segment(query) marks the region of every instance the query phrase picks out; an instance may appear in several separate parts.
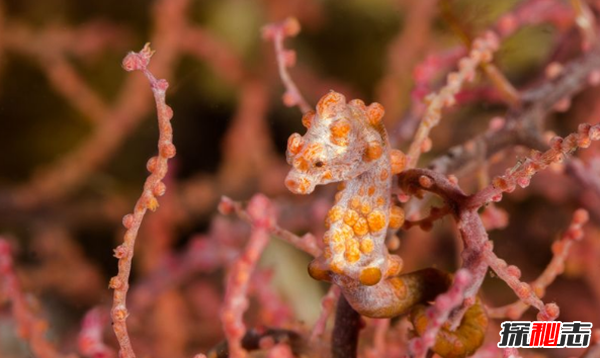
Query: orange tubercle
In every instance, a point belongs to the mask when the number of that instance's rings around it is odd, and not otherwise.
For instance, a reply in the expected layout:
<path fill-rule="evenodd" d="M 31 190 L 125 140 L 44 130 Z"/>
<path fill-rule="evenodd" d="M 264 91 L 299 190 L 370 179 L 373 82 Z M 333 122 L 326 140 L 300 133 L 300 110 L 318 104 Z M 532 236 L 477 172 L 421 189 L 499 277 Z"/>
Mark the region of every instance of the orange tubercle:
<path fill-rule="evenodd" d="M 360 210 L 363 215 L 365 215 L 369 214 L 372 210 L 372 209 L 371 205 L 367 202 L 363 202 L 361 205 Z"/>
<path fill-rule="evenodd" d="M 357 221 L 353 227 L 354 233 L 358 236 L 363 236 L 369 232 L 369 229 L 368 224 L 366 219 L 361 217 Z"/>
<path fill-rule="evenodd" d="M 380 123 L 385 113 L 384 107 L 380 104 L 376 102 L 373 103 L 367 107 L 367 117 L 371 125 L 376 125 Z"/>
<path fill-rule="evenodd" d="M 382 181 L 386 181 L 389 177 L 389 171 L 386 169 L 382 169 L 380 173 L 380 180 Z"/>
<path fill-rule="evenodd" d="M 330 223 L 333 223 L 340 220 L 342 218 L 343 214 L 343 210 L 342 208 L 338 206 L 334 206 L 328 213 L 327 219 L 328 219 Z"/>
<path fill-rule="evenodd" d="M 330 279 L 330 275 L 331 275 L 330 271 L 323 268 L 321 266 L 319 262 L 315 260 L 314 260 L 309 264 L 308 268 L 308 272 L 311 277 L 316 280 L 323 281 L 329 281 Z"/>
<path fill-rule="evenodd" d="M 397 174 L 403 171 L 406 165 L 406 157 L 403 152 L 402 152 L 398 150 L 392 150 L 390 155 L 392 172 L 393 174 Z"/>
<path fill-rule="evenodd" d="M 354 239 L 349 239 L 351 240 L 346 241 L 346 250 L 344 255 L 346 259 L 349 263 L 353 263 L 357 262 L 360 258 L 361 254 L 359 250 L 359 244 L 358 240 Z"/>
<path fill-rule="evenodd" d="M 296 169 L 301 172 L 305 172 L 308 170 L 309 166 L 309 164 L 307 160 L 303 156 L 299 156 L 295 158 L 292 164 L 294 167 Z"/>
<path fill-rule="evenodd" d="M 352 226 L 358 221 L 359 215 L 356 211 L 352 210 L 347 210 L 345 214 L 343 219 L 346 224 Z"/>
<path fill-rule="evenodd" d="M 293 133 L 288 139 L 287 148 L 290 154 L 295 155 L 297 155 L 300 151 L 303 145 L 303 140 L 301 135 L 297 133 Z"/>
<path fill-rule="evenodd" d="M 370 196 L 374 195 L 375 191 L 376 190 L 374 186 L 370 186 L 368 189 L 368 195 Z"/>
<path fill-rule="evenodd" d="M 373 240 L 369 238 L 366 238 L 362 240 L 360 244 L 360 248 L 361 252 L 365 254 L 369 254 L 373 251 L 374 247 L 374 245 Z"/>
<path fill-rule="evenodd" d="M 302 118 L 302 123 L 305 128 L 310 128 L 315 117 L 315 111 L 312 111 L 312 110 L 305 113 Z"/>
<path fill-rule="evenodd" d="M 350 131 L 351 127 L 350 123 L 347 119 L 343 118 L 343 119 L 338 120 L 329 127 L 331 132 L 332 136 L 336 138 L 346 138 L 348 135 Z"/>
<path fill-rule="evenodd" d="M 383 153 L 383 149 L 380 143 L 376 142 L 371 142 L 373 143 L 370 143 L 365 152 L 365 159 L 368 161 L 379 159 Z"/>
<path fill-rule="evenodd" d="M 345 101 L 345 97 L 339 93 L 331 91 L 320 99 L 316 107 L 317 108 L 317 112 L 321 118 L 326 118 L 335 115 L 336 105 L 343 104 Z"/>
<path fill-rule="evenodd" d="M 379 268 L 374 267 L 370 267 L 362 270 L 359 277 L 359 281 L 364 285 L 368 286 L 372 286 L 378 283 L 381 279 L 382 278 L 382 274 Z"/>
<path fill-rule="evenodd" d="M 404 223 L 405 219 L 405 214 L 403 209 L 395 205 L 391 207 L 390 212 L 390 218 L 389 227 L 393 229 L 397 229 L 401 227 Z"/>
<path fill-rule="evenodd" d="M 385 226 L 385 215 L 379 210 L 375 210 L 369 214 L 367 219 L 369 227 L 371 231 L 372 232 L 376 232 L 382 230 Z"/>
<path fill-rule="evenodd" d="M 359 99 L 352 99 L 348 104 L 358 108 L 365 111 L 367 110 L 367 108 L 364 102 L 365 101 L 363 101 Z"/>

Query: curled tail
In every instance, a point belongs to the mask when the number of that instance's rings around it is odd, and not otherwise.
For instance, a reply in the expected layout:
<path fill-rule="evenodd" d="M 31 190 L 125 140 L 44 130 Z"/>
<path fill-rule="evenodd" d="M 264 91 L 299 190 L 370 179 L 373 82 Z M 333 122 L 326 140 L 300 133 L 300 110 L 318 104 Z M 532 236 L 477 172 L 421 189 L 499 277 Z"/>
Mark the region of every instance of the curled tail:
<path fill-rule="evenodd" d="M 446 325 L 442 326 L 436 338 L 435 345 L 431 348 L 434 352 L 445 358 L 460 358 L 472 355 L 482 345 L 488 323 L 488 318 L 482 303 L 478 298 L 475 304 L 467 310 L 459 326 L 453 331 Z M 410 312 L 410 319 L 415 329 L 416 334 L 420 336 L 424 333 L 428 324 L 428 319 L 426 315 L 427 305 L 418 305 Z"/>
<path fill-rule="evenodd" d="M 432 350 L 444 358 L 462 358 L 472 355 L 483 343 L 484 338 L 488 323 L 488 318 L 483 305 L 478 298 L 476 303 L 467 310 L 459 326 L 454 330 L 450 329 L 449 324 L 445 324 L 438 333 Z M 436 296 L 447 291 L 452 281 L 452 275 L 437 269 L 430 268 L 399 276 L 399 279 L 418 284 L 421 292 L 420 302 L 410 308 L 410 319 L 418 336 L 423 335 L 429 323 L 429 319 L 426 314 L 427 307 L 426 303 L 434 300 Z"/>
<path fill-rule="evenodd" d="M 452 275 L 444 271 L 432 268 L 429 268 L 386 279 L 375 286 L 351 285 L 347 282 L 339 282 L 346 298 L 353 308 L 362 315 L 373 318 L 390 318 L 409 313 L 417 335 L 422 335 L 428 324 L 426 313 L 427 304 L 435 300 L 438 295 L 447 291 L 452 283 Z M 437 336 L 432 350 L 444 358 L 457 358 L 466 357 L 472 354 L 482 345 L 488 322 L 488 318 L 481 301 L 477 300 L 475 304 L 467 310 L 457 330 L 452 330 L 446 324 L 441 328 Z"/>

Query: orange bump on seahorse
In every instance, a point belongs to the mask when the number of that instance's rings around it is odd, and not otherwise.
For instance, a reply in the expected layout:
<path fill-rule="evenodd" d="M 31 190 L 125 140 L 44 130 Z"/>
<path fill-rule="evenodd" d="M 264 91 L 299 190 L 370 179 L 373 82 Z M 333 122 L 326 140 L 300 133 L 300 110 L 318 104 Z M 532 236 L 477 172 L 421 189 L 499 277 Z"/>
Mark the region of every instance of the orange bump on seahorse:
<path fill-rule="evenodd" d="M 451 276 L 436 269 L 427 269 L 399 276 L 402 266 L 401 257 L 390 255 L 385 245 L 387 228 L 400 228 L 404 221 L 404 210 L 391 202 L 391 188 L 393 175 L 401 172 L 405 165 L 404 153 L 390 148 L 382 121 L 384 107 L 376 102 L 366 107 L 363 101 L 357 99 L 347 102 L 342 94 L 332 91 L 321 98 L 316 107 L 316 112 L 310 111 L 303 116 L 302 123 L 307 129 L 305 136 L 295 133 L 289 137 L 287 151 L 287 161 L 292 167 L 285 181 L 289 190 L 297 194 L 310 194 L 317 185 L 341 182 L 334 206 L 327 215 L 326 222 L 328 229 L 323 238 L 325 246 L 323 253 L 309 265 L 309 273 L 313 278 L 331 282 L 339 286 L 348 301 L 356 311 L 365 316 L 377 318 L 392 317 L 408 313 L 420 304 L 430 301 L 449 287 Z M 471 353 L 482 344 L 486 323 L 476 335 L 470 330 L 469 342 L 464 349 L 449 355 L 445 350 L 446 357 L 461 357 Z M 437 337 L 442 341 L 435 346 L 445 346 L 455 340 L 466 341 L 455 336 L 462 332 L 460 327 L 455 332 L 445 331 Z M 468 323 L 464 320 L 478 318 L 480 322 L 487 322 L 483 308 L 473 306 L 473 315 L 466 314 L 461 326 Z"/>

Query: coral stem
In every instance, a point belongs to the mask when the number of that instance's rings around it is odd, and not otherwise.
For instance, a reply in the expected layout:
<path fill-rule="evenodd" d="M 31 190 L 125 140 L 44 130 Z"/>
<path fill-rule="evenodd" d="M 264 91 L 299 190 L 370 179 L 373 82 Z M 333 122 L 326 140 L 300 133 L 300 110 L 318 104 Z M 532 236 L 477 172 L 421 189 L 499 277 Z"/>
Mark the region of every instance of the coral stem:
<path fill-rule="evenodd" d="M 126 215 L 123 219 L 123 224 L 127 230 L 124 236 L 124 242 L 114 250 L 116 256 L 119 260 L 118 266 L 119 270 L 117 276 L 111 278 L 109 285 L 114 290 L 111 314 L 113 322 L 113 329 L 118 340 L 120 348 L 119 357 L 124 358 L 134 358 L 135 355 L 127 329 L 126 320 L 129 315 L 126 304 L 126 299 L 129 287 L 129 279 L 137 234 L 147 210 L 155 211 L 158 207 L 157 197 L 164 195 L 166 188 L 162 181 L 166 175 L 168 167 L 167 163 L 169 159 L 175 156 L 175 147 L 172 142 L 173 138 L 172 126 L 170 122 L 173 116 L 172 110 L 165 102 L 165 94 L 168 87 L 167 81 L 156 79 L 147 68 L 153 52 L 147 43 L 139 53 L 130 52 L 123 61 L 123 68 L 128 71 L 138 70 L 143 72 L 150 83 L 156 103 L 159 129 L 158 156 L 151 158 L 147 164 L 147 168 L 151 173 L 144 184 L 143 191 L 135 206 L 132 214 Z"/>

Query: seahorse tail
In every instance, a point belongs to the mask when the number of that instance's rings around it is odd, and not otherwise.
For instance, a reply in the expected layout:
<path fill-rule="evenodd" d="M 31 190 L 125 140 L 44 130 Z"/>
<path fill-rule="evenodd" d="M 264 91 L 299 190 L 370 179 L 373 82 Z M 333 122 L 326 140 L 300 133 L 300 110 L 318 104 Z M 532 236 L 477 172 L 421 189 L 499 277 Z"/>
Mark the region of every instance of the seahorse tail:
<path fill-rule="evenodd" d="M 478 298 L 476 303 L 467 310 L 459 326 L 456 330 L 452 331 L 448 324 L 443 325 L 437 335 L 435 343 L 432 350 L 443 358 L 462 358 L 472 355 L 482 345 L 488 323 L 488 318 L 482 303 Z M 419 304 L 411 311 L 410 318 L 417 335 L 421 336 L 425 331 L 428 324 L 428 319 L 426 315 L 427 305 Z"/>

